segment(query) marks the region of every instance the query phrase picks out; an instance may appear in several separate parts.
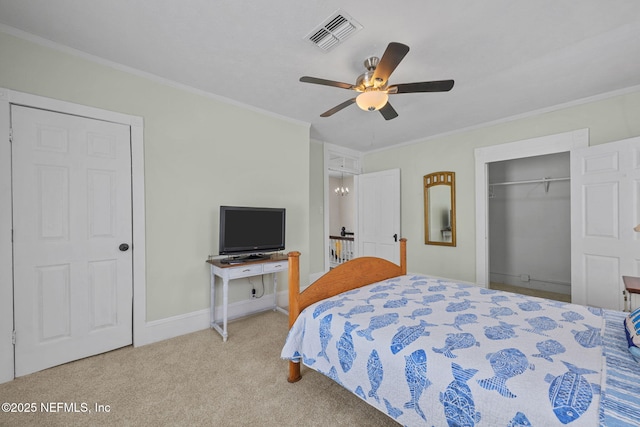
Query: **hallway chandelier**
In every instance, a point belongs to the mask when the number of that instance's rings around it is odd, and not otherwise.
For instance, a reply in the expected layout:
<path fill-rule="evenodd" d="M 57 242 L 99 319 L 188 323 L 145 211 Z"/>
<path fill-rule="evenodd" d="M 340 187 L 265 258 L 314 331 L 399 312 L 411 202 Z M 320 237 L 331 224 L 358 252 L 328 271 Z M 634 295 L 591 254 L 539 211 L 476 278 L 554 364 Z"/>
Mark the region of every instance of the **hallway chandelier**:
<path fill-rule="evenodd" d="M 334 192 L 338 195 L 343 196 L 345 196 L 349 194 L 349 188 L 344 186 L 344 174 L 342 174 L 341 177 L 341 185 L 335 188 Z"/>

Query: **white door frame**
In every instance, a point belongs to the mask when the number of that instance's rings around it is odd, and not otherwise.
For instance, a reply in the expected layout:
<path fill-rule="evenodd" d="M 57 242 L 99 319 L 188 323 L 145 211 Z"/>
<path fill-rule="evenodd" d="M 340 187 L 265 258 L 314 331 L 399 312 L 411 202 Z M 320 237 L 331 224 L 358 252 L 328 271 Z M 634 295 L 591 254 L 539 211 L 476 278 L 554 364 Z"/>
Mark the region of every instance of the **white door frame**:
<path fill-rule="evenodd" d="M 589 143 L 589 129 L 581 129 L 568 132 L 475 149 L 475 158 L 476 234 L 476 283 L 486 288 L 489 284 L 489 254 L 488 195 L 488 164 L 494 162 L 570 151 L 573 149 L 587 147 Z"/>
<path fill-rule="evenodd" d="M 146 320 L 146 289 L 144 177 L 143 117 L 128 115 L 6 89 L 0 87 L 0 311 L 0 383 L 12 380 L 14 376 L 14 351 L 12 341 L 14 325 L 13 320 L 13 293 L 12 224 L 11 149 L 9 141 L 10 131 L 10 105 L 15 104 L 128 125 L 131 130 L 132 191 L 133 234 L 132 238 L 133 260 L 133 340 L 134 346 L 143 341 L 143 336 Z"/>
<path fill-rule="evenodd" d="M 329 207 L 329 198 L 332 193 L 329 183 L 329 179 L 330 171 L 338 171 L 348 173 L 355 176 L 362 173 L 361 162 L 362 164 L 362 153 L 354 150 L 327 143 L 323 143 L 324 161 L 324 216 L 323 234 L 324 260 L 324 273 L 329 272 L 330 260 L 329 253 L 330 249 L 329 234 L 329 220 L 330 216 Z M 335 156 L 350 160 L 349 165 L 342 164 L 342 167 L 332 164 L 331 158 Z M 357 186 L 354 181 L 354 187 L 350 193 L 350 197 L 357 197 L 358 192 Z M 356 206 L 356 218 L 354 218 L 354 230 L 357 230 L 358 225 L 357 220 L 357 204 Z M 357 251 L 357 245 L 354 245 L 354 251 Z M 353 255 L 357 256 L 357 252 Z M 311 281 L 315 281 L 315 277 Z"/>

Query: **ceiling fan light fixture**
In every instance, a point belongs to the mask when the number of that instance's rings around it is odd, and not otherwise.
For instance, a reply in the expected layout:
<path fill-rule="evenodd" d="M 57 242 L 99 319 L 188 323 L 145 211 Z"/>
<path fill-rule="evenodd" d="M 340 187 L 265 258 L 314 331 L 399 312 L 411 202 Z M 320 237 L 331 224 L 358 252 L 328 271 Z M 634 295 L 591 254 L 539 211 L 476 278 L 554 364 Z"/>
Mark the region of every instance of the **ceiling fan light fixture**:
<path fill-rule="evenodd" d="M 355 103 L 364 111 L 379 111 L 385 120 L 390 120 L 396 118 L 398 114 L 388 101 L 388 95 L 403 93 L 444 92 L 451 90 L 454 84 L 453 80 L 419 82 L 389 85 L 388 81 L 390 76 L 409 51 L 409 46 L 396 42 L 390 42 L 380 60 L 376 57 L 370 57 L 365 60 L 364 64 L 366 71 L 357 78 L 355 85 L 347 83 L 308 76 L 300 77 L 301 82 L 330 86 L 355 91 L 361 93 L 354 98 L 351 98 L 322 113 L 319 117 L 328 117 Z"/>
<path fill-rule="evenodd" d="M 388 101 L 388 96 L 386 92 L 376 90 L 371 91 L 366 91 L 362 93 L 356 97 L 356 102 L 359 107 L 363 110 L 368 111 L 374 111 L 378 110 L 386 105 Z"/>

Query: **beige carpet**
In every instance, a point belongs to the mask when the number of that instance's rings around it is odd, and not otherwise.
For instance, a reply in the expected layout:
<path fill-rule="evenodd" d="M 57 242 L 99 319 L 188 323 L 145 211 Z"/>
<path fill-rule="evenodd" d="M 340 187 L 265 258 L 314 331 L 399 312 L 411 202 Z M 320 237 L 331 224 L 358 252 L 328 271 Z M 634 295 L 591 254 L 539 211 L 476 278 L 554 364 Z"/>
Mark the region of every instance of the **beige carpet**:
<path fill-rule="evenodd" d="M 22 377 L 0 386 L 0 402 L 35 403 L 39 410 L 35 413 L 0 413 L 1 426 L 217 426 L 398 426 L 392 419 L 367 404 L 326 377 L 303 367 L 303 379 L 294 385 L 287 382 L 288 363 L 280 359 L 280 351 L 287 333 L 287 317 L 281 313 L 270 311 L 229 323 L 229 339 L 225 344 L 214 330 L 206 330 L 138 348 L 127 347 Z M 90 412 L 42 413 L 39 405 L 46 402 L 74 404 L 82 412 L 84 403 Z M 95 404 L 109 406 L 109 412 L 95 413 Z"/>

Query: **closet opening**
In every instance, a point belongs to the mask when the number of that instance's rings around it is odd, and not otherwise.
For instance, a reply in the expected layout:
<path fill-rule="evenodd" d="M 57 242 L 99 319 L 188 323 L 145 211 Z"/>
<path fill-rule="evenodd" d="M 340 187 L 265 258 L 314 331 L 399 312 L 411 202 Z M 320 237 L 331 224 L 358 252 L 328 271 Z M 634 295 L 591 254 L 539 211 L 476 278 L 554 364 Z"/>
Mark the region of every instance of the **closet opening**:
<path fill-rule="evenodd" d="M 570 174 L 570 152 L 556 153 L 497 161 L 488 163 L 488 235 L 489 257 L 489 288 L 503 290 L 568 302 L 571 302 L 571 224 L 570 213 L 571 197 Z"/>

